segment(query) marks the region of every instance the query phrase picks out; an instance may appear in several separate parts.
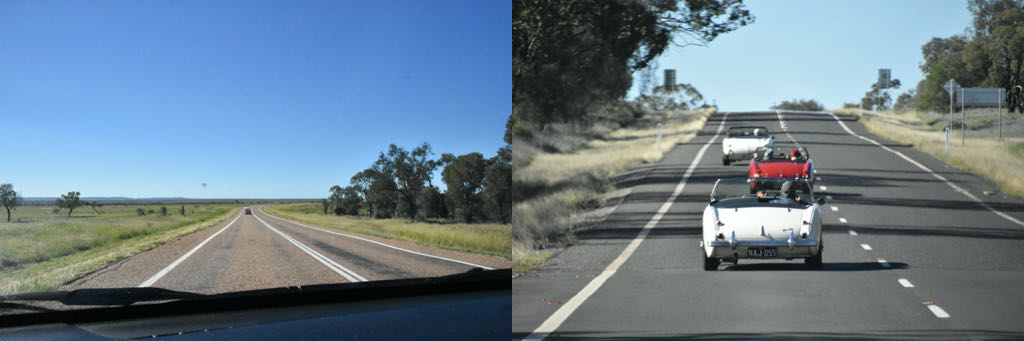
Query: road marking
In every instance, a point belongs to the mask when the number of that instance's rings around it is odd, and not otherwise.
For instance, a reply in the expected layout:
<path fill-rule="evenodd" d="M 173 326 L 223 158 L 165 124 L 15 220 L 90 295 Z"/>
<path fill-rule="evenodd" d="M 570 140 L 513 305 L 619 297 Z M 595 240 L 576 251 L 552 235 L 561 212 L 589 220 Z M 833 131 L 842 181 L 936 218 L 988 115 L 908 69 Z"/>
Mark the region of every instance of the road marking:
<path fill-rule="evenodd" d="M 827 191 L 827 186 L 823 185 L 819 186 L 821 191 Z"/>
<path fill-rule="evenodd" d="M 836 211 L 838 211 L 838 207 L 834 206 L 830 206 L 831 210 L 835 212 Z"/>
<path fill-rule="evenodd" d="M 903 287 L 908 288 L 913 288 L 914 286 L 910 281 L 904 278 L 900 278 L 898 281 Z"/>
<path fill-rule="evenodd" d="M 1024 227 L 1024 222 L 1009 215 L 993 208 L 986 203 L 967 191 L 949 180 L 943 176 L 936 173 L 927 167 L 898 151 L 892 149 L 874 140 L 857 134 L 847 127 L 834 113 L 828 112 L 840 125 L 840 126 L 850 134 L 861 139 L 871 143 L 898 156 L 914 165 L 920 169 L 927 172 L 937 179 L 942 181 L 956 191 L 964 195 L 983 206 L 990 211 L 1020 226 Z"/>
<path fill-rule="evenodd" d="M 267 213 L 260 208 L 258 208 L 260 213 L 264 213 L 273 218 L 320 231 L 359 240 L 375 244 L 397 250 L 422 256 L 432 258 L 458 263 L 487 270 L 492 270 L 493 268 L 481 265 L 463 261 L 414 251 L 398 247 L 372 240 L 342 233 L 331 231 L 282 218 Z"/>
<path fill-rule="evenodd" d="M 932 313 L 938 318 L 949 318 L 950 316 L 949 314 L 945 312 L 942 308 L 936 305 L 932 304 L 927 306 Z"/>
<path fill-rule="evenodd" d="M 839 221 L 842 223 L 847 223 L 847 220 L 845 218 L 841 217 L 840 216 Z"/>
<path fill-rule="evenodd" d="M 664 202 L 657 212 L 632 241 L 627 246 L 613 262 L 608 265 L 601 273 L 591 281 L 579 292 L 557 310 L 529 335 L 523 340 L 542 340 L 557 329 L 575 310 L 601 287 L 639 247 L 651 230 L 667 212 L 677 198 L 682 192 L 690 177 L 706 151 L 721 135 L 728 113 L 724 113 L 715 135 L 706 142 L 699 150 L 670 197 Z"/>
<path fill-rule="evenodd" d="M 856 231 L 853 230 L 849 230 L 849 234 L 852 236 L 856 236 L 858 235 Z"/>
<path fill-rule="evenodd" d="M 196 252 L 203 246 L 215 237 L 231 226 L 242 216 L 240 211 L 238 216 L 237 216 L 229 223 L 224 227 L 204 240 L 196 246 L 173 262 L 151 277 L 139 285 L 138 287 L 147 287 L 151 286 L 185 260 Z"/>
<path fill-rule="evenodd" d="M 788 131 L 788 127 L 783 119 L 781 111 L 777 110 L 776 111 L 780 125 L 780 126 L 792 143 L 798 147 L 800 146 L 800 143 L 796 141 Z"/>
<path fill-rule="evenodd" d="M 872 250 L 872 247 L 870 245 L 866 244 L 862 244 L 860 245 L 864 250 L 868 250 L 868 251 Z"/>
<path fill-rule="evenodd" d="M 886 260 L 882 258 L 878 258 L 877 260 L 880 265 L 884 268 L 890 268 L 891 266 L 891 264 L 886 261 Z"/>
<path fill-rule="evenodd" d="M 825 196 L 826 200 L 831 201 L 833 200 L 831 199 L 833 199 L 831 195 L 827 195 Z"/>
<path fill-rule="evenodd" d="M 344 267 L 323 255 L 303 244 L 297 240 L 275 228 L 254 214 L 253 216 L 271 230 L 281 236 L 306 253 L 333 271 L 339 274 L 351 282 L 367 281 L 367 279 L 359 275 L 353 271 Z"/>

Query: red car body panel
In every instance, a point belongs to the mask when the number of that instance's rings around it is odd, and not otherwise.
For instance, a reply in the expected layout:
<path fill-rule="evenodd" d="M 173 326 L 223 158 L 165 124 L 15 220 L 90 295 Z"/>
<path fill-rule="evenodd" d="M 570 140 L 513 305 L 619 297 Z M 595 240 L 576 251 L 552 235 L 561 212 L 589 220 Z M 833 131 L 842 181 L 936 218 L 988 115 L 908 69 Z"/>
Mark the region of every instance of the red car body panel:
<path fill-rule="evenodd" d="M 813 161 L 810 160 L 802 161 L 803 160 L 793 161 L 786 159 L 758 160 L 756 158 L 750 161 L 748 178 L 806 178 L 813 183 Z"/>

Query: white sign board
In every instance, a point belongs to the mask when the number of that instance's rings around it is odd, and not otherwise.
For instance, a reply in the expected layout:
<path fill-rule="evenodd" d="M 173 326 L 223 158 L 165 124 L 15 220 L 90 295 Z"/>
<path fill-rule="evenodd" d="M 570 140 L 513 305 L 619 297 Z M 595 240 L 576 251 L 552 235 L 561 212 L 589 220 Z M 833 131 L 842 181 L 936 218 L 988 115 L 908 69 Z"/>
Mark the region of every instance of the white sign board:
<path fill-rule="evenodd" d="M 976 107 L 998 107 L 1002 106 L 1002 102 L 1005 98 L 1005 89 L 999 88 L 961 88 L 962 96 L 958 93 L 956 99 L 958 105 Z"/>
<path fill-rule="evenodd" d="M 959 89 L 960 87 L 958 83 L 953 79 L 951 79 L 944 84 L 944 88 L 947 92 L 949 94 L 953 96 L 954 92 L 959 93 Z"/>

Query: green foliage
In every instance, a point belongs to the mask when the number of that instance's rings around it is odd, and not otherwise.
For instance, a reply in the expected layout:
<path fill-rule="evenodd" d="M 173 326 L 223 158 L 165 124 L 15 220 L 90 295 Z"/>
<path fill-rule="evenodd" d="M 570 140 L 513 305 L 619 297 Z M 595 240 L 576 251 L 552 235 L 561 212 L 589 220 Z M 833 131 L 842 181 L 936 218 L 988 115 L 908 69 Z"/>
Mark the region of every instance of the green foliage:
<path fill-rule="evenodd" d="M 740 0 L 709 0 L 680 2 L 676 0 L 632 1 L 604 1 L 570 0 L 564 1 L 522 0 L 513 2 L 513 95 L 513 109 L 506 137 L 527 135 L 531 129 L 552 123 L 578 120 L 594 104 L 622 98 L 631 86 L 633 72 L 643 69 L 673 42 L 680 46 L 704 45 L 720 35 L 753 22 L 753 17 Z"/>
<path fill-rule="evenodd" d="M 430 144 L 424 143 L 409 151 L 395 145 L 391 144 L 386 154 L 382 152 L 375 163 L 375 167 L 392 178 L 397 188 L 397 214 L 411 219 L 415 218 L 417 208 L 416 197 L 424 187 L 430 184 L 430 179 L 433 172 L 440 163 L 428 158 L 432 154 Z"/>
<path fill-rule="evenodd" d="M 11 211 L 15 209 L 22 204 L 23 200 L 21 196 L 13 189 L 13 185 L 8 183 L 0 184 L 0 204 L 6 209 L 7 215 L 7 221 L 10 222 L 11 220 Z"/>
<path fill-rule="evenodd" d="M 886 89 L 882 89 L 879 83 L 874 82 L 861 100 L 861 107 L 866 110 L 875 110 L 880 111 L 887 110 L 890 106 L 893 100 Z M 901 83 L 899 79 L 892 79 L 889 85 L 891 89 L 899 89 Z"/>
<path fill-rule="evenodd" d="M 512 152 L 510 146 L 506 146 L 499 149 L 496 156 L 490 159 L 486 168 L 483 183 L 483 191 L 484 207 L 491 221 L 503 223 L 509 223 L 511 219 L 513 190 L 512 183 L 513 170 L 512 161 Z"/>
<path fill-rule="evenodd" d="M 136 209 L 136 214 L 139 216 L 145 216 L 146 213 L 144 209 L 140 207 Z"/>
<path fill-rule="evenodd" d="M 83 203 L 80 199 L 80 192 L 73 191 L 68 193 L 65 195 L 61 195 L 61 198 L 57 199 L 56 202 L 57 207 L 62 208 L 68 208 L 68 217 L 70 217 L 75 208 L 80 207 Z"/>
<path fill-rule="evenodd" d="M 776 110 L 783 110 L 806 111 L 824 111 L 824 106 L 815 100 L 811 99 L 803 100 L 805 99 L 794 99 L 791 101 L 787 101 L 785 100 L 780 103 L 771 106 L 771 109 Z"/>
<path fill-rule="evenodd" d="M 418 209 L 417 216 L 417 220 L 434 219 L 448 219 L 448 209 L 445 200 L 444 194 L 439 191 L 437 187 L 429 186 L 421 191 L 417 198 L 417 205 Z"/>
<path fill-rule="evenodd" d="M 916 89 L 911 89 L 903 93 L 898 96 L 895 103 L 893 107 L 894 110 L 906 111 L 912 109 L 914 96 L 916 92 Z"/>
<path fill-rule="evenodd" d="M 478 214 L 481 207 L 480 191 L 485 177 L 487 162 L 481 153 L 473 152 L 455 157 L 451 154 L 443 154 L 442 161 L 447 165 L 442 172 L 442 177 L 447 187 L 446 199 L 455 216 L 461 217 L 467 223 L 471 223 Z"/>
<path fill-rule="evenodd" d="M 1024 1 L 1014 0 L 969 0 L 968 7 L 973 16 L 972 23 L 966 34 L 945 38 L 934 38 L 922 47 L 924 62 L 921 67 L 926 77 L 918 84 L 914 107 L 920 110 L 945 111 L 949 103 L 949 98 L 942 86 L 950 79 L 955 79 L 962 87 L 1000 87 L 1007 90 L 1006 106 L 1012 111 L 1024 112 L 1024 91 L 1019 90 L 1024 84 Z"/>
<path fill-rule="evenodd" d="M 160 209 L 160 215 L 163 216 L 167 216 L 168 214 L 168 210 L 166 206 L 161 206 Z"/>

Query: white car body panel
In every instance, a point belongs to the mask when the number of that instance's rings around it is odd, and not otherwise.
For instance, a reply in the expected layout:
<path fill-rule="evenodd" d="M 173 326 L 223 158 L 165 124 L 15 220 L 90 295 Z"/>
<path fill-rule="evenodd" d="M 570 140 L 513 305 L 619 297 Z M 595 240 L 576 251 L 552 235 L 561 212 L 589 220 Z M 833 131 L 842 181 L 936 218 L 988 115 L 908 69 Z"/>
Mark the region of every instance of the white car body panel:
<path fill-rule="evenodd" d="M 818 255 L 821 236 L 821 210 L 819 205 L 813 204 L 804 209 L 788 207 L 778 200 L 790 200 L 782 198 L 762 205 L 748 206 L 738 206 L 726 201 L 711 204 L 706 207 L 703 214 L 703 246 L 708 256 L 722 259 L 747 258 L 747 247 L 776 247 L 778 252 L 777 258 L 803 258 Z"/>
<path fill-rule="evenodd" d="M 730 160 L 749 160 L 757 149 L 762 147 L 770 149 L 773 147 L 774 136 L 767 136 L 765 137 L 727 137 L 723 139 L 722 146 L 723 154 Z"/>

